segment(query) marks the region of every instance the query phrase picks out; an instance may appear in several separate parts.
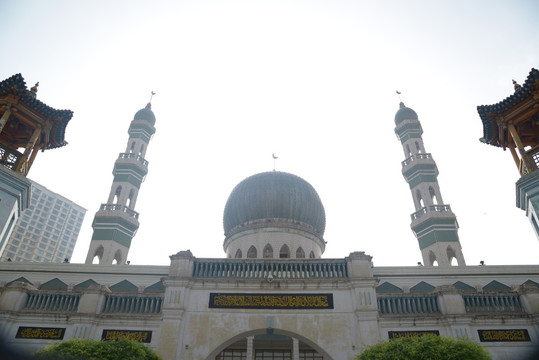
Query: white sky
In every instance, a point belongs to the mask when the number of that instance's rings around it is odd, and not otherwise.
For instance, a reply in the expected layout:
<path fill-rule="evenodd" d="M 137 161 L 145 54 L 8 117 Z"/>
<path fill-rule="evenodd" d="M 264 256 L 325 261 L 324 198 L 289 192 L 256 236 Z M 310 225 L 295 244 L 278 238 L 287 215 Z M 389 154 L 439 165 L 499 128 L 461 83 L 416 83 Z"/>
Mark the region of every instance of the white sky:
<path fill-rule="evenodd" d="M 91 222 L 100 204 L 106 201 L 111 187 L 113 163 L 126 146 L 128 126 L 135 112 L 146 105 L 152 90 L 157 93 L 152 102 L 157 131 L 145 156 L 151 163 L 136 206 L 141 223 L 128 257 L 132 264 L 169 264 L 169 255 L 189 248 L 196 257 L 224 257 L 222 219 L 224 205 L 234 186 L 247 176 L 273 169 L 272 153 L 278 154 L 277 170 L 291 172 L 309 181 L 317 190 L 326 208 L 326 258 L 341 258 L 356 250 L 372 255 L 375 265 L 414 265 L 422 259 L 417 242 L 410 228 L 410 215 L 414 210 L 409 188 L 401 174 L 402 148 L 394 133 L 394 116 L 400 102 L 394 90 L 401 90 L 404 103 L 416 111 L 423 126 L 425 146 L 437 162 L 442 196 L 457 216 L 461 243 L 467 264 L 538 264 L 539 243 L 524 212 L 515 206 L 515 186 L 519 174 L 509 152 L 479 143 L 483 128 L 475 106 L 499 102 L 513 92 L 511 79 L 523 83 L 532 67 L 539 67 L 539 1 L 526 1 L 324 1 L 44 1 L 0 1 L 1 80 L 21 72 L 29 87 L 39 80 L 38 98 L 54 108 L 75 111 L 65 135 L 69 146 L 39 154 L 28 177 L 89 209 L 71 262 L 84 262 L 92 233 Z"/>

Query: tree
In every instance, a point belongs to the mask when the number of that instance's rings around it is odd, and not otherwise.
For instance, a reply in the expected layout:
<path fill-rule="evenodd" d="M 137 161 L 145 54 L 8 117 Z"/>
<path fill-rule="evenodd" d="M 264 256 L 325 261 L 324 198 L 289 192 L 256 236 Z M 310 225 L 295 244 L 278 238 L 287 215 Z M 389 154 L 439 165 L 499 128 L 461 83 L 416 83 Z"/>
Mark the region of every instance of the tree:
<path fill-rule="evenodd" d="M 77 339 L 70 339 L 44 348 L 34 353 L 31 359 L 40 360 L 140 360 L 160 360 L 161 358 L 152 349 L 137 341 L 122 339 L 110 341 L 85 340 Z"/>
<path fill-rule="evenodd" d="M 468 339 L 461 339 L 455 340 L 452 338 L 433 335 L 426 335 L 418 337 L 405 337 L 383 342 L 367 348 L 366 350 L 356 357 L 356 360 L 490 360 L 491 356 L 482 346 Z"/>

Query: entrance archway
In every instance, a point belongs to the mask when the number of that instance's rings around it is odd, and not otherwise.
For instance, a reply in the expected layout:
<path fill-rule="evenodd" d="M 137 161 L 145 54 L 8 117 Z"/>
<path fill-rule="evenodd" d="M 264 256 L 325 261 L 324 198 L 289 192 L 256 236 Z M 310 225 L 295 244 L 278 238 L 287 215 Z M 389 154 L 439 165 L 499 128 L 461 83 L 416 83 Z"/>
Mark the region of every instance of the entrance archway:
<path fill-rule="evenodd" d="M 247 352 L 251 346 L 252 359 L 257 360 L 294 360 L 294 347 L 296 346 L 299 353 L 299 359 L 320 360 L 333 360 L 329 354 L 312 341 L 298 334 L 279 329 L 273 329 L 269 330 L 264 328 L 245 332 L 232 337 L 212 351 L 206 360 L 252 360 L 247 358 Z"/>

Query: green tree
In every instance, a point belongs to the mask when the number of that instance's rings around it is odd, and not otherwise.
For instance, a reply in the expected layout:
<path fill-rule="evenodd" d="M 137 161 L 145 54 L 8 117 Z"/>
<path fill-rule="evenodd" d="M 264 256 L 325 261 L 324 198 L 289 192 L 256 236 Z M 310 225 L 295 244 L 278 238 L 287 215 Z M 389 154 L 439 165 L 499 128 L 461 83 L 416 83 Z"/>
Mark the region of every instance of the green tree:
<path fill-rule="evenodd" d="M 369 347 L 355 358 L 358 360 L 490 360 L 491 356 L 482 346 L 468 339 L 462 339 L 454 340 L 454 338 L 431 335 L 417 337 L 405 337 L 383 342 Z"/>
<path fill-rule="evenodd" d="M 122 339 L 111 341 L 83 340 L 78 339 L 71 339 L 48 346 L 34 353 L 31 359 L 40 360 L 160 360 L 161 358 L 150 348 L 139 342 L 130 340 Z"/>

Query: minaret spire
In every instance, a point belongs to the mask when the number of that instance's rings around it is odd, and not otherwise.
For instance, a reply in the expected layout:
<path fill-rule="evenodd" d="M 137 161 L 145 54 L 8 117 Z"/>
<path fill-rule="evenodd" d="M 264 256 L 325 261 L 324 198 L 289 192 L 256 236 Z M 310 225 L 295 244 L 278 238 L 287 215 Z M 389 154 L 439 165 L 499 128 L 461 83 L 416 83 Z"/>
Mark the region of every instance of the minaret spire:
<path fill-rule="evenodd" d="M 402 163 L 402 173 L 410 187 L 416 212 L 411 215 L 411 227 L 418 241 L 422 254 L 424 266 L 431 266 L 437 264 L 441 266 L 451 266 L 454 258 L 460 266 L 464 266 L 465 262 L 458 236 L 458 224 L 455 215 L 448 204 L 444 204 L 437 179 L 438 171 L 435 161 L 430 153 L 426 153 L 422 138 L 423 131 L 417 115 L 414 110 L 410 109 L 400 102 L 400 107 L 395 116 L 396 127 L 395 131 L 403 147 L 405 159 Z"/>
<path fill-rule="evenodd" d="M 144 157 L 149 143 L 155 131 L 155 117 L 151 109 L 151 101 L 145 107 L 137 112 L 128 129 L 129 139 L 125 151 L 121 153 L 115 163 L 113 171 L 114 177 L 107 203 L 101 205 L 95 216 L 92 226 L 94 230 L 90 246 L 86 260 L 86 264 L 91 264 L 97 256 L 100 264 L 109 265 L 114 263 L 119 264 L 125 264 L 132 239 L 139 226 L 138 213 L 134 210 L 140 187 L 148 171 L 148 162 Z"/>

